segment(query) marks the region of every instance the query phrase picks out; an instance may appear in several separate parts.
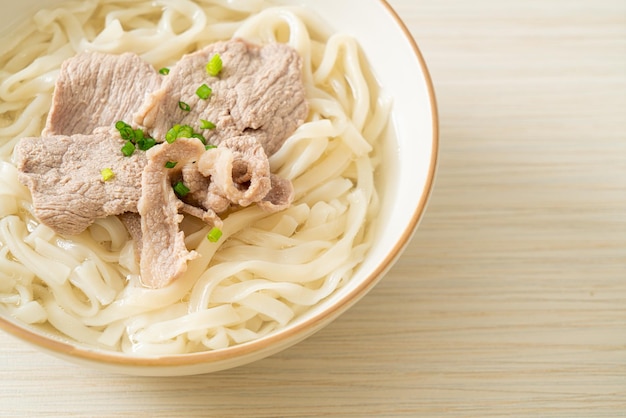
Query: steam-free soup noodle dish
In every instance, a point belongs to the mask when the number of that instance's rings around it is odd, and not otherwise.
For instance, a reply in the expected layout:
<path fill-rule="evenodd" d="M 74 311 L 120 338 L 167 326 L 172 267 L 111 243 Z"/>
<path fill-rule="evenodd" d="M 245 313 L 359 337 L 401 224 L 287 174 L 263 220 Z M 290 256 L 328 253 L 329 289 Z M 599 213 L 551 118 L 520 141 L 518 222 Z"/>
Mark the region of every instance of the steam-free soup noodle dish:
<path fill-rule="evenodd" d="M 355 39 L 330 29 L 307 8 L 260 1 L 148 1 L 96 0 L 66 3 L 38 14 L 2 40 L 0 80 L 0 308 L 16 320 L 94 347 L 145 356 L 214 350 L 252 341 L 280 330 L 346 284 L 376 238 L 372 225 L 377 214 L 379 197 L 374 179 L 384 162 L 382 144 L 391 103 L 382 96 Z"/>

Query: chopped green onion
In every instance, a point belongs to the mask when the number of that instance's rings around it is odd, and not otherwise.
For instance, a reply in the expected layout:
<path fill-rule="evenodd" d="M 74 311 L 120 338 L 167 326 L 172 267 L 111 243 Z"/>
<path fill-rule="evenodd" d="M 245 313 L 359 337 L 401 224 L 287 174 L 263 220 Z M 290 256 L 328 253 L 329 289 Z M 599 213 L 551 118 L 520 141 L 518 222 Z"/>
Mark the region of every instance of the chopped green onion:
<path fill-rule="evenodd" d="M 145 151 L 146 151 L 156 145 L 156 140 L 152 138 L 148 137 L 149 138 L 142 138 L 138 140 L 137 141 L 137 146 L 140 150 Z"/>
<path fill-rule="evenodd" d="M 201 119 L 200 120 L 200 125 L 201 129 L 209 129 L 207 130 L 215 129 L 216 125 L 212 122 L 207 120 Z"/>
<path fill-rule="evenodd" d="M 198 133 L 195 133 L 191 135 L 191 138 L 195 138 L 200 140 L 205 146 L 207 144 L 206 140 L 204 136 Z"/>
<path fill-rule="evenodd" d="M 115 127 L 119 132 L 122 139 L 127 140 L 129 141 L 134 139 L 135 137 L 135 130 L 128 124 L 123 121 L 119 120 L 121 121 L 116 122 Z"/>
<path fill-rule="evenodd" d="M 207 238 L 210 242 L 214 243 L 218 242 L 220 238 L 221 238 L 223 233 L 222 232 L 219 228 L 215 227 L 213 227 L 209 232 L 207 236 Z"/>
<path fill-rule="evenodd" d="M 159 70 L 159 74 L 164 75 L 168 75 L 170 71 L 170 69 L 165 67 L 164 67 Z"/>
<path fill-rule="evenodd" d="M 169 169 L 174 168 L 177 164 L 177 162 L 169 161 L 165 163 L 165 168 Z"/>
<path fill-rule="evenodd" d="M 181 197 L 185 197 L 190 191 L 190 189 L 181 182 L 179 182 L 175 184 L 173 188 L 176 194 Z"/>
<path fill-rule="evenodd" d="M 181 125 L 177 135 L 177 138 L 185 137 L 186 138 L 192 138 L 194 133 L 193 129 L 191 126 L 187 125 Z"/>
<path fill-rule="evenodd" d="M 101 170 L 101 177 L 104 182 L 111 180 L 115 175 L 111 168 L 105 168 Z"/>
<path fill-rule="evenodd" d="M 209 75 L 214 77 L 217 76 L 221 72 L 223 64 L 221 57 L 219 53 L 218 53 L 214 55 L 213 56 L 206 65 L 206 70 L 208 74 Z"/>
<path fill-rule="evenodd" d="M 133 144 L 138 143 L 147 138 L 143 130 L 139 129 L 133 129 L 132 126 L 123 121 L 119 121 L 115 123 L 115 128 L 119 131 L 121 138 L 127 141 L 131 141 Z"/>
<path fill-rule="evenodd" d="M 125 127 L 129 126 L 128 124 L 121 120 L 116 122 L 115 127 L 118 130 L 120 130 Z"/>
<path fill-rule="evenodd" d="M 182 125 L 176 124 L 167 132 L 166 137 L 166 142 L 170 143 L 174 142 L 178 138 L 184 137 L 191 138 L 194 133 L 192 127 L 188 125 Z"/>
<path fill-rule="evenodd" d="M 217 148 L 217 146 L 212 144 L 209 144 L 205 146 L 205 149 L 208 150 Z"/>
<path fill-rule="evenodd" d="M 165 138 L 168 143 L 173 143 L 177 138 L 178 133 L 180 129 L 180 125 L 176 124 L 166 133 L 166 137 Z"/>
<path fill-rule="evenodd" d="M 178 103 L 180 109 L 184 111 L 190 111 L 191 109 L 191 108 L 187 103 L 180 101 Z"/>
<path fill-rule="evenodd" d="M 127 141 L 121 149 L 122 154 L 128 157 L 130 157 L 134 152 L 136 148 L 134 144 L 132 142 L 128 141 Z"/>
<path fill-rule="evenodd" d="M 212 93 L 212 89 L 208 86 L 206 84 L 202 84 L 197 90 L 196 93 L 201 99 L 206 100 L 210 97 Z"/>

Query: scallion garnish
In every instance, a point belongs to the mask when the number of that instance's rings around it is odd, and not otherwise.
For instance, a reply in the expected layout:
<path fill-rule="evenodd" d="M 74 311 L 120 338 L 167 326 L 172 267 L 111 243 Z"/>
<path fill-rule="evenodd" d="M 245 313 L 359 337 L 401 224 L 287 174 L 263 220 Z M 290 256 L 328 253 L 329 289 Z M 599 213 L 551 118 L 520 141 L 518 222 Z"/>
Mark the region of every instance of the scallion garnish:
<path fill-rule="evenodd" d="M 186 138 L 190 138 L 194 137 L 194 132 L 192 127 L 188 125 L 183 125 L 175 124 L 166 134 L 166 142 L 170 143 L 174 142 L 178 138 L 184 137 Z"/>
<path fill-rule="evenodd" d="M 217 148 L 217 146 L 212 144 L 209 144 L 205 146 L 205 149 L 208 150 Z"/>
<path fill-rule="evenodd" d="M 206 100 L 210 97 L 212 93 L 212 89 L 208 86 L 206 84 L 202 84 L 197 90 L 196 93 L 198 97 L 204 100 Z"/>
<path fill-rule="evenodd" d="M 177 138 L 185 137 L 186 138 L 192 138 L 194 133 L 193 129 L 191 126 L 187 125 L 181 125 L 177 135 Z"/>
<path fill-rule="evenodd" d="M 105 168 L 101 170 L 101 177 L 104 182 L 111 180 L 115 175 L 111 168 Z"/>
<path fill-rule="evenodd" d="M 176 124 L 166 133 L 166 137 L 165 138 L 168 143 L 173 143 L 177 138 L 178 133 L 180 129 L 180 125 Z"/>
<path fill-rule="evenodd" d="M 134 147 L 135 143 L 139 149 L 145 151 L 156 145 L 156 141 L 152 138 L 148 137 L 143 130 L 139 129 L 133 129 L 132 126 L 123 121 L 119 121 L 115 123 L 115 128 L 119 131 L 121 138 L 125 140 L 130 142 Z M 135 148 L 128 145 L 123 146 L 129 154 L 123 154 L 129 156 L 134 152 Z"/>
<path fill-rule="evenodd" d="M 156 145 L 156 140 L 152 138 L 148 137 L 149 138 L 142 138 L 138 140 L 137 141 L 137 146 L 140 150 L 145 151 L 146 151 Z"/>
<path fill-rule="evenodd" d="M 207 120 L 201 119 L 200 120 L 200 125 L 201 129 L 209 129 L 207 130 L 215 129 L 216 125 L 212 122 Z"/>
<path fill-rule="evenodd" d="M 179 182 L 175 184 L 173 188 L 175 193 L 180 197 L 185 197 L 190 191 L 190 189 L 181 182 Z"/>
<path fill-rule="evenodd" d="M 130 157 L 134 152 L 136 148 L 134 144 L 130 141 L 127 141 L 121 149 L 122 154 L 128 157 Z"/>
<path fill-rule="evenodd" d="M 180 109 L 184 111 L 190 111 L 191 109 L 190 105 L 182 101 L 179 101 L 178 104 Z"/>
<path fill-rule="evenodd" d="M 174 168 L 177 164 L 177 162 L 169 161 L 165 163 L 165 168 L 170 169 Z"/>
<path fill-rule="evenodd" d="M 135 139 L 135 130 L 128 124 L 123 121 L 120 121 L 116 122 L 115 127 L 119 132 L 122 139 L 129 141 L 131 141 Z"/>
<path fill-rule="evenodd" d="M 170 71 L 170 69 L 165 67 L 164 67 L 159 70 L 159 74 L 164 75 L 168 75 Z"/>
<path fill-rule="evenodd" d="M 210 242 L 215 243 L 219 241 L 223 234 L 221 230 L 217 227 L 213 227 L 209 232 L 207 235 L 207 238 Z"/>
<path fill-rule="evenodd" d="M 193 133 L 191 136 L 191 138 L 195 138 L 200 140 L 205 146 L 207 144 L 206 140 L 204 136 L 198 133 Z"/>
<path fill-rule="evenodd" d="M 223 64 L 221 57 L 219 53 L 218 53 L 214 55 L 213 56 L 206 65 L 206 71 L 208 75 L 215 77 L 221 72 Z"/>

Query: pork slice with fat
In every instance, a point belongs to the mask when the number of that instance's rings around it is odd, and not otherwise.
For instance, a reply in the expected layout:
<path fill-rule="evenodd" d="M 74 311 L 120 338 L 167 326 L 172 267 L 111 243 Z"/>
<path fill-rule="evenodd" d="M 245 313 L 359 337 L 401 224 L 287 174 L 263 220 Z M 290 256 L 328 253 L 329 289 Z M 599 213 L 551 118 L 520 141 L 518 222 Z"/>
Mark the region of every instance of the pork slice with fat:
<path fill-rule="evenodd" d="M 288 208 L 292 204 L 295 197 L 295 190 L 291 181 L 274 174 L 271 174 L 270 178 L 271 182 L 271 189 L 265 197 L 260 201 L 256 203 L 267 212 L 274 213 Z"/>
<path fill-rule="evenodd" d="M 216 148 L 208 150 L 197 163 L 199 171 L 204 175 L 210 178 L 215 187 L 210 189 L 235 204 L 242 206 L 248 206 L 263 199 L 271 189 L 270 168 L 269 161 L 261 145 L 255 137 L 249 135 L 229 138 Z"/>
<path fill-rule="evenodd" d="M 141 197 L 138 204 L 138 211 L 141 217 L 142 243 L 140 261 L 141 280 L 144 285 L 151 288 L 163 288 L 181 276 L 187 270 L 187 262 L 197 257 L 197 252 L 187 250 L 184 240 L 184 233 L 178 227 L 184 216 L 179 213 L 185 204 L 175 195 L 172 185 L 172 180 L 180 175 L 180 170 L 187 164 L 197 160 L 206 151 L 204 146 L 198 139 L 180 138 L 172 143 L 164 143 L 152 148 L 146 152 L 148 161 L 141 178 Z M 166 163 L 172 161 L 178 162 L 175 168 L 166 168 Z"/>

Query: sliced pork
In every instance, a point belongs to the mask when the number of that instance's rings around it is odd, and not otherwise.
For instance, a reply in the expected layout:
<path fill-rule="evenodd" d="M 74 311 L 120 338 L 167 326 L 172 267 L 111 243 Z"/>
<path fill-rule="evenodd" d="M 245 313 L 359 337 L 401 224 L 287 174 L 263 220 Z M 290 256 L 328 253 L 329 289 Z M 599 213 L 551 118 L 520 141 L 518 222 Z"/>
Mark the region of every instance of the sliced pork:
<path fill-rule="evenodd" d="M 292 183 L 271 173 L 268 156 L 276 152 L 307 116 L 308 108 L 301 76 L 301 59 L 291 47 L 281 44 L 258 46 L 239 40 L 216 43 L 183 58 L 164 77 L 134 54 L 112 55 L 97 53 L 82 53 L 64 63 L 57 82 L 52 105 L 42 137 L 21 139 L 15 147 L 15 159 L 19 172 L 19 180 L 32 192 L 34 212 L 40 221 L 61 234 L 72 235 L 82 232 L 98 218 L 119 214 L 137 245 L 142 283 L 151 288 L 165 287 L 186 272 L 188 261 L 198 255 L 186 248 L 179 225 L 184 213 L 198 217 L 214 228 L 223 226 L 219 215 L 233 207 L 255 204 L 270 212 L 284 209 L 292 203 L 294 196 Z M 143 152 L 134 130 L 130 129 L 131 138 L 122 139 L 114 127 L 117 121 L 125 121 L 160 142 Z M 191 128 L 218 147 L 207 149 L 199 138 L 167 138 L 167 132 L 175 125 Z M 204 67 L 218 53 L 224 65 L 217 75 L 209 75 Z M 121 152 L 130 141 L 139 147 L 133 153 Z M 210 94 L 197 94 L 203 84 L 213 90 Z M 172 185 L 179 183 L 185 192 L 176 194 Z M 209 130 L 203 120 L 216 125 Z"/>
<path fill-rule="evenodd" d="M 136 212 L 141 188 L 141 176 L 146 164 L 145 154 L 139 153 L 127 158 L 119 151 L 124 142 L 116 131 L 101 131 L 91 135 L 60 135 L 21 139 L 15 147 L 15 160 L 19 173 L 19 181 L 30 189 L 32 195 L 34 212 L 41 222 L 61 234 L 73 235 L 82 232 L 98 218 L 130 212 Z M 102 169 L 110 169 L 114 177 L 104 181 L 102 173 Z"/>
<path fill-rule="evenodd" d="M 270 177 L 271 183 L 271 188 L 268 194 L 265 195 L 262 200 L 256 203 L 264 210 L 271 213 L 286 209 L 292 204 L 295 197 L 295 191 L 292 182 L 272 173 Z"/>
<path fill-rule="evenodd" d="M 260 201 L 267 195 L 271 188 L 270 171 L 269 161 L 260 143 L 252 136 L 238 136 L 226 140 L 218 147 L 203 154 L 197 164 L 200 172 L 211 179 L 215 186 L 215 193 L 240 206 L 248 206 L 253 203 Z"/>
<path fill-rule="evenodd" d="M 184 204 L 182 211 L 203 220 L 208 224 L 221 228 L 222 221 L 218 214 L 224 212 L 230 208 L 232 202 L 222 196 L 218 198 L 212 198 L 212 191 L 215 187 L 211 178 L 201 173 L 198 169 L 197 162 L 195 162 L 184 165 L 181 174 L 181 179 L 185 185 L 189 189 L 189 193 L 183 198 Z"/>
<path fill-rule="evenodd" d="M 134 116 L 149 94 L 159 88 L 163 77 L 150 65 L 142 60 L 137 54 L 125 53 L 121 55 L 106 54 L 97 52 L 83 52 L 64 62 L 55 86 L 53 101 L 42 136 L 58 135 L 91 134 L 96 128 L 113 126 L 118 120 L 132 121 Z"/>
<path fill-rule="evenodd" d="M 136 117 L 135 122 L 149 129 L 154 138 L 163 140 L 174 124 L 188 125 L 204 135 L 215 146 L 232 137 L 245 134 L 255 135 L 269 157 L 276 152 L 299 125 L 303 123 L 308 113 L 308 107 L 301 72 L 301 59 L 295 50 L 288 45 L 276 43 L 258 46 L 239 40 L 232 40 L 213 44 L 197 52 L 185 56 L 173 67 L 160 88 L 152 93 Z M 216 77 L 208 75 L 205 66 L 215 54 L 220 54 L 224 67 Z M 201 99 L 196 92 L 203 84 L 212 89 L 210 98 Z M 215 129 L 201 129 L 200 119 L 209 121 L 216 125 Z"/>
<path fill-rule="evenodd" d="M 141 197 L 138 204 L 138 211 L 141 217 L 142 247 L 140 259 L 141 280 L 145 286 L 153 288 L 162 288 L 182 275 L 186 270 L 188 261 L 196 257 L 196 253 L 187 249 L 184 240 L 184 233 L 180 230 L 179 225 L 183 218 L 179 212 L 183 205 L 182 201 L 178 199 L 172 186 L 173 179 L 177 179 L 180 169 L 165 167 L 168 162 L 177 162 L 176 166 L 182 167 L 186 164 L 198 160 L 205 150 L 204 145 L 197 139 L 181 138 L 172 143 L 165 143 L 146 151 L 148 162 L 141 177 Z"/>

